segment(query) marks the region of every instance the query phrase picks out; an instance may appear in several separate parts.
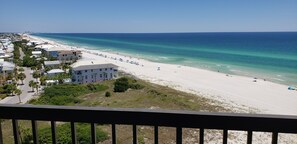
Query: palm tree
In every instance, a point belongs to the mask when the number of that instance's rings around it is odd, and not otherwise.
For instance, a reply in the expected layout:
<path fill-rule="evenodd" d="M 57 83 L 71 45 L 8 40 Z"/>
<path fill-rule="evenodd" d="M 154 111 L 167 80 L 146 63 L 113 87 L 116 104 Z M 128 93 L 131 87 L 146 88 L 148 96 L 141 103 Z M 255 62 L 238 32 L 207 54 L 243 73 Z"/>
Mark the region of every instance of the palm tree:
<path fill-rule="evenodd" d="M 14 76 L 17 76 L 18 72 L 18 69 L 16 68 L 14 68 L 13 72 Z"/>
<path fill-rule="evenodd" d="M 45 76 L 41 76 L 40 79 L 40 83 L 41 85 L 45 85 L 46 83 L 46 81 L 47 77 Z"/>
<path fill-rule="evenodd" d="M 8 73 L 7 77 L 5 78 L 8 80 L 12 80 L 13 78 L 13 77 L 12 73 Z"/>
<path fill-rule="evenodd" d="M 35 83 L 32 79 L 30 82 L 29 80 L 29 87 L 33 88 L 32 89 L 32 92 L 34 92 L 35 85 L 34 87 Z"/>
<path fill-rule="evenodd" d="M 3 85 L 6 80 L 5 76 L 2 74 L 0 74 L 0 85 Z"/>
<path fill-rule="evenodd" d="M 32 66 L 31 69 L 32 70 L 36 71 L 35 70 L 37 69 L 36 66 Z"/>
<path fill-rule="evenodd" d="M 40 63 L 36 66 L 37 70 L 41 70 L 42 68 L 42 64 Z"/>
<path fill-rule="evenodd" d="M 38 94 L 39 90 L 39 86 L 38 82 L 34 82 L 34 86 L 33 84 L 34 88 L 36 88 Z"/>
<path fill-rule="evenodd" d="M 24 73 L 24 67 L 23 69 L 22 67 L 17 70 L 22 73 L 23 71 Z"/>
<path fill-rule="evenodd" d="M 37 77 L 38 79 L 40 77 L 40 73 L 37 71 L 36 70 L 33 74 L 33 78 L 35 78 L 37 82 Z"/>
<path fill-rule="evenodd" d="M 26 77 L 27 76 L 23 73 L 19 73 L 21 74 L 18 74 L 17 78 L 21 80 L 22 81 L 22 85 L 23 85 L 23 81 Z"/>
<path fill-rule="evenodd" d="M 15 89 L 14 93 L 18 96 L 19 99 L 19 103 L 21 103 L 21 99 L 20 94 L 21 96 L 22 92 L 20 89 Z"/>
<path fill-rule="evenodd" d="M 13 93 L 17 88 L 15 84 L 7 84 L 3 86 L 4 91 L 8 94 L 12 95 Z"/>

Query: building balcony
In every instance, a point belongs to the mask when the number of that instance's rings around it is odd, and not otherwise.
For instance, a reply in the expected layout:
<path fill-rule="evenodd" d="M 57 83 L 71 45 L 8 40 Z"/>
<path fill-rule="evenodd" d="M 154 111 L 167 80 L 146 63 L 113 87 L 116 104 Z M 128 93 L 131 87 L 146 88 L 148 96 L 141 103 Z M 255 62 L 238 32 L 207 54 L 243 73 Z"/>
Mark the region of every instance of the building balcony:
<path fill-rule="evenodd" d="M 16 144 L 20 144 L 20 133 L 18 125 L 18 120 L 30 120 L 32 124 L 32 132 L 34 144 L 38 143 L 37 121 L 48 121 L 51 123 L 52 143 L 54 144 L 58 143 L 56 137 L 56 122 L 70 122 L 71 126 L 71 138 L 73 144 L 77 144 L 76 129 L 76 123 L 89 123 L 91 127 L 91 140 L 93 144 L 96 144 L 96 124 L 109 124 L 112 126 L 111 131 L 112 144 L 116 144 L 116 126 L 124 124 L 133 126 L 132 132 L 133 134 L 133 143 L 137 144 L 137 126 L 150 126 L 154 127 L 153 133 L 154 137 L 154 143 L 158 144 L 158 131 L 159 127 L 174 127 L 176 131 L 176 143 L 181 144 L 183 137 L 182 138 L 184 128 L 192 128 L 199 129 L 199 133 L 196 138 L 200 137 L 199 140 L 200 144 L 204 144 L 204 129 L 214 129 L 223 130 L 223 144 L 227 144 L 228 134 L 229 130 L 247 131 L 247 144 L 252 144 L 253 132 L 272 132 L 271 143 L 276 144 L 278 141 L 278 133 L 297 133 L 297 116 L 248 114 L 226 113 L 212 113 L 188 111 L 158 110 L 140 109 L 104 108 L 100 107 L 85 107 L 63 106 L 47 106 L 25 105 L 10 105 L 0 104 L 0 119 L 12 119 L 12 125 L 14 141 Z M 2 130 L 0 124 L 0 144 L 3 144 Z"/>

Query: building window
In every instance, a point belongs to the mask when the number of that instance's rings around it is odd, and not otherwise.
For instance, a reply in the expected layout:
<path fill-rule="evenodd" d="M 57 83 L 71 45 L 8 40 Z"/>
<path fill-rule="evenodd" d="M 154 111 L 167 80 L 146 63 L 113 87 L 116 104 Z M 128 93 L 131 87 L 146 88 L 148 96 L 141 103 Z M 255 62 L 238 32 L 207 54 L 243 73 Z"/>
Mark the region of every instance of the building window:
<path fill-rule="evenodd" d="M 93 79 L 93 75 L 91 75 L 92 80 Z"/>
<path fill-rule="evenodd" d="M 86 74 L 85 79 L 88 79 L 87 75 Z"/>
<path fill-rule="evenodd" d="M 91 72 L 93 72 L 93 69 L 91 69 Z"/>
<path fill-rule="evenodd" d="M 100 74 L 100 78 L 102 78 L 102 74 Z"/>
<path fill-rule="evenodd" d="M 99 70 L 102 71 L 102 69 Z"/>
<path fill-rule="evenodd" d="M 105 71 L 107 71 L 107 68 L 105 68 Z"/>
<path fill-rule="evenodd" d="M 110 78 L 112 78 L 113 77 L 111 72 L 110 74 Z"/>
<path fill-rule="evenodd" d="M 87 70 L 84 71 L 87 72 Z"/>
<path fill-rule="evenodd" d="M 113 68 L 110 68 L 111 71 Z"/>

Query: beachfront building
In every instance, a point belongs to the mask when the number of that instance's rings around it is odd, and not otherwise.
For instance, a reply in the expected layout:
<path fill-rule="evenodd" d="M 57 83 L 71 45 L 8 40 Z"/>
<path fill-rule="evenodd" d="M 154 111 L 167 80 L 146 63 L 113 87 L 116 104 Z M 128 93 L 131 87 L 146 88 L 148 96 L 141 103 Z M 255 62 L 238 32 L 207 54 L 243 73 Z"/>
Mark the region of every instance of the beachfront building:
<path fill-rule="evenodd" d="M 73 64 L 72 67 L 72 82 L 75 83 L 81 84 L 88 83 L 99 82 L 104 80 L 108 80 L 119 77 L 118 76 L 118 66 L 108 63 L 104 63 L 97 61 L 80 61 L 78 62 Z"/>
<path fill-rule="evenodd" d="M 46 51 L 45 49 L 45 53 L 48 57 L 57 58 L 58 58 L 59 54 L 58 50 L 56 49 L 47 49 Z"/>
<path fill-rule="evenodd" d="M 60 66 L 61 62 L 59 61 L 44 61 L 44 67 L 47 68 L 53 69 L 61 67 Z"/>
<path fill-rule="evenodd" d="M 64 63 L 71 63 L 77 60 L 82 58 L 82 52 L 78 50 L 60 50 L 62 51 L 58 51 L 58 55 L 57 59 L 60 61 Z"/>
<path fill-rule="evenodd" d="M 65 70 L 59 69 L 53 69 L 49 71 L 46 73 L 46 74 L 48 78 L 52 78 L 60 74 L 66 73 L 63 71 Z"/>

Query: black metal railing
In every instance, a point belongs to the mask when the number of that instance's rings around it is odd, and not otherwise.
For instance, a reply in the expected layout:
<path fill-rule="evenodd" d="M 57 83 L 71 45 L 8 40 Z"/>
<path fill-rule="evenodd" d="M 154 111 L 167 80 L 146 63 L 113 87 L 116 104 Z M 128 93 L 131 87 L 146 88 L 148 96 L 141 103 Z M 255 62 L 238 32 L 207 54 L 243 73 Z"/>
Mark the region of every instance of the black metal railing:
<path fill-rule="evenodd" d="M 267 132 L 272 132 L 272 144 L 276 144 L 278 141 L 278 133 L 290 133 L 297 134 L 297 116 L 273 115 L 246 114 L 224 113 L 211 113 L 187 111 L 159 110 L 110 108 L 88 107 L 58 106 L 47 106 L 25 105 L 12 105 L 0 104 L 0 119 L 11 119 L 13 128 L 14 140 L 16 144 L 20 144 L 20 137 L 18 129 L 18 120 L 31 120 L 32 124 L 32 131 L 34 143 L 38 144 L 38 134 L 36 121 L 42 120 L 43 121 L 51 121 L 52 140 L 53 144 L 57 144 L 56 137 L 56 121 L 71 122 L 71 127 L 72 143 L 76 144 L 76 136 L 75 123 L 79 122 L 90 123 L 91 127 L 91 135 L 92 143 L 96 144 L 96 124 L 112 124 L 112 143 L 116 144 L 116 125 L 123 124 L 133 126 L 133 143 L 137 144 L 137 125 L 154 126 L 154 142 L 158 144 L 158 130 L 160 126 L 172 127 L 176 127 L 176 143 L 181 144 L 182 142 L 182 128 L 195 128 L 200 129 L 199 138 L 200 144 L 204 144 L 204 129 L 214 129 L 223 130 L 223 144 L 227 144 L 228 131 L 231 130 L 247 131 L 247 143 L 252 144 L 252 136 L 254 131 Z M 0 143 L 3 144 L 2 130 L 0 124 Z"/>

